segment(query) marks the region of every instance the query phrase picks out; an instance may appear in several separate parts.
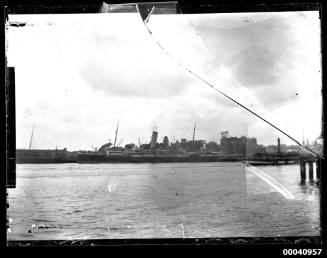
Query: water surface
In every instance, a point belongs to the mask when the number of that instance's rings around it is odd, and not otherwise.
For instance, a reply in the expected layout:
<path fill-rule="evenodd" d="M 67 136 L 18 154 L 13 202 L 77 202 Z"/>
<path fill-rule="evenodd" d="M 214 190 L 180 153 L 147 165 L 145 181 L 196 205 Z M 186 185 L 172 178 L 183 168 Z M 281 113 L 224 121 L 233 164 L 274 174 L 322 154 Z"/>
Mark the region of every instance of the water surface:
<path fill-rule="evenodd" d="M 300 173 L 298 165 L 256 167 L 261 171 L 284 186 L 292 197 L 287 198 L 280 192 L 256 175 L 245 169 L 244 164 L 236 162 L 218 163 L 173 163 L 151 164 L 17 164 L 17 185 L 15 189 L 8 189 L 9 208 L 8 217 L 12 219 L 10 226 L 11 231 L 8 235 L 9 240 L 64 239 L 130 238 L 229 237 L 300 236 L 316 236 L 320 234 L 319 203 L 319 188 L 315 182 L 300 185 Z M 28 232 L 32 225 L 36 225 L 32 232 Z"/>

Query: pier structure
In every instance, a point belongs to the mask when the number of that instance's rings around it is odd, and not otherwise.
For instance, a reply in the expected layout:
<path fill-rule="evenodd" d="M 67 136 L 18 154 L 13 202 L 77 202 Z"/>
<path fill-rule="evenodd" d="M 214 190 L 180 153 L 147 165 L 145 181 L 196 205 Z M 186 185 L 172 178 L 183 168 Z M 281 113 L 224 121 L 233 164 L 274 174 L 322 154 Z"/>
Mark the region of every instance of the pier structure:
<path fill-rule="evenodd" d="M 321 169 L 321 160 L 319 159 L 303 159 L 301 160 L 300 161 L 300 169 L 301 183 L 303 183 L 306 181 L 307 175 L 307 167 L 308 169 L 308 173 L 309 181 L 312 182 L 313 182 L 314 178 L 314 164 L 315 162 L 316 172 L 316 177 L 317 181 L 320 181 Z"/>

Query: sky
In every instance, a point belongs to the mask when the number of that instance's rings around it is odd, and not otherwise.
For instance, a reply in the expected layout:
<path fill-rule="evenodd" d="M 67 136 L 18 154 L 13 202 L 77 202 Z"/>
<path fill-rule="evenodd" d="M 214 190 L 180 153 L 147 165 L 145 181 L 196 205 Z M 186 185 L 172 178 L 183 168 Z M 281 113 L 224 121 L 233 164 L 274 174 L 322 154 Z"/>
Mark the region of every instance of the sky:
<path fill-rule="evenodd" d="M 35 124 L 32 148 L 39 149 L 56 148 L 72 150 L 86 150 L 113 141 L 118 120 L 120 125 L 117 140 L 122 146 L 128 143 L 149 142 L 153 129 L 158 129 L 159 141 L 166 135 L 171 139 L 192 138 L 193 126 L 197 124 L 195 139 L 220 142 L 220 132 L 228 130 L 230 136 L 241 136 L 256 137 L 259 144 L 276 144 L 278 136 L 282 143 L 293 144 L 291 140 L 209 87 L 185 69 L 190 69 L 222 91 L 257 113 L 301 142 L 303 137 L 313 142 L 321 133 L 321 79 L 320 24 L 318 12 L 304 12 L 156 15 L 151 16 L 147 25 L 153 36 L 147 30 L 138 13 L 66 14 L 54 15 L 9 15 L 9 22 L 26 22 L 26 27 L 8 27 L 6 40 L 8 65 L 15 67 L 16 83 L 16 148 L 28 148 L 32 130 Z M 165 51 L 158 46 L 158 41 Z"/>

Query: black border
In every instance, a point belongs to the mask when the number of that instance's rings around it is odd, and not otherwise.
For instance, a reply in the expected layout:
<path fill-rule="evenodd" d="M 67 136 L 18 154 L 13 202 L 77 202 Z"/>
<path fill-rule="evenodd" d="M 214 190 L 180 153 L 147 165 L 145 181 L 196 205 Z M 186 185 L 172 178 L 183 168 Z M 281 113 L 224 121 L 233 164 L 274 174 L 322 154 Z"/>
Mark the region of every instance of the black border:
<path fill-rule="evenodd" d="M 321 237 L 270 237 L 266 238 L 262 237 L 250 238 L 211 238 L 189 239 L 125 239 L 75 240 L 69 241 L 63 240 L 45 241 L 12 241 L 6 242 L 6 227 L 4 233 L 4 237 L 5 245 L 8 245 L 11 250 L 13 246 L 88 246 L 96 245 L 99 246 L 136 246 L 140 245 L 151 246 L 165 245 L 190 246 L 215 246 L 230 252 L 236 245 L 242 253 L 247 250 L 253 250 L 257 253 L 265 254 L 268 247 L 270 254 L 281 254 L 283 248 L 322 248 L 326 246 L 326 238 L 327 234 L 326 221 L 325 217 L 327 205 L 324 205 L 326 198 L 326 176 L 323 174 L 326 169 L 326 160 L 322 159 L 321 187 Z M 298 1 L 294 2 L 280 1 L 253 1 L 249 2 L 227 1 L 203 1 L 195 3 L 191 3 L 185 0 L 178 1 L 183 13 L 245 12 L 262 12 L 318 10 L 320 11 L 322 37 L 321 35 L 322 47 L 322 83 L 323 89 L 326 81 L 326 73 L 323 71 L 326 66 L 325 50 L 326 40 L 326 18 L 325 13 L 327 9 L 327 5 L 322 1 Z M 84 1 L 76 0 L 70 1 L 58 0 L 54 1 L 36 0 L 7 0 L 4 4 L 4 15 L 3 21 L 5 21 L 6 11 L 10 13 L 82 13 L 94 13 L 98 11 L 103 1 L 95 0 Z M 323 113 L 322 118 L 323 126 L 322 130 L 324 137 L 325 105 L 326 94 L 323 90 Z M 152 1 L 104 1 L 112 4 L 142 2 L 154 2 Z M 4 126 L 2 131 L 6 138 L 6 131 Z M 8 202 L 4 201 L 2 207 L 6 207 Z M 6 195 L 3 190 L 2 196 L 6 199 Z M 324 143 L 324 153 L 326 153 L 326 146 Z M 3 179 L 3 173 L 1 173 L 1 179 Z M 4 183 L 6 183 L 6 177 L 4 177 Z M 5 121 L 6 112 L 3 117 Z M 273 249 L 276 253 L 272 252 Z"/>

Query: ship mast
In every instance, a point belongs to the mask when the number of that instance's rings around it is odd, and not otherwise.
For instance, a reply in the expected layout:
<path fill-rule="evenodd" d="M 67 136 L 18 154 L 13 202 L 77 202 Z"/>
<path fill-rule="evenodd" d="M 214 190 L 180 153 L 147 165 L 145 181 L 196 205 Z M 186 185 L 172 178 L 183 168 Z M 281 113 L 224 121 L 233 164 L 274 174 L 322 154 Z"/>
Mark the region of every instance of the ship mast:
<path fill-rule="evenodd" d="M 30 140 L 29 149 L 30 151 L 31 147 L 33 136 L 35 125 L 33 125 L 33 127 Z"/>
<path fill-rule="evenodd" d="M 196 121 L 195 123 L 193 132 L 193 136 L 192 140 L 194 141 L 195 137 L 195 133 L 196 125 Z"/>
<path fill-rule="evenodd" d="M 114 147 L 115 149 L 116 145 L 117 136 L 119 125 L 119 119 L 117 125 L 117 126 L 115 134 Z"/>

